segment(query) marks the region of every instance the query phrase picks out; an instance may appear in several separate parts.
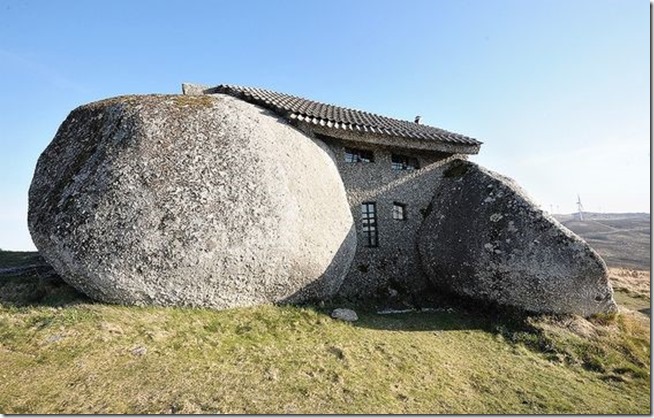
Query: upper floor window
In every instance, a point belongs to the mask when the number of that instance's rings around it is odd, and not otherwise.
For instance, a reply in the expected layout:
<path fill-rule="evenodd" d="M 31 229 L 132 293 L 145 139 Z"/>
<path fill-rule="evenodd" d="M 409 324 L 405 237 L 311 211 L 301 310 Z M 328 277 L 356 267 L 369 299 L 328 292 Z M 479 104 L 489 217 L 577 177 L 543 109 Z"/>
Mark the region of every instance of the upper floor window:
<path fill-rule="evenodd" d="M 376 202 L 365 202 L 361 204 L 362 216 L 362 229 L 364 237 L 364 247 L 377 247 L 378 245 L 377 216 L 376 218 Z"/>
<path fill-rule="evenodd" d="M 374 162 L 374 156 L 372 151 L 362 150 L 359 149 L 345 148 L 345 162 L 350 163 L 364 162 L 366 163 L 370 162 Z"/>
<path fill-rule="evenodd" d="M 396 220 L 406 220 L 406 205 L 401 203 L 395 202 L 393 202 L 393 207 L 392 218 Z"/>
<path fill-rule="evenodd" d="M 419 169 L 419 163 L 417 158 L 402 155 L 392 154 L 391 159 L 392 164 L 391 165 L 392 170 L 412 170 Z"/>

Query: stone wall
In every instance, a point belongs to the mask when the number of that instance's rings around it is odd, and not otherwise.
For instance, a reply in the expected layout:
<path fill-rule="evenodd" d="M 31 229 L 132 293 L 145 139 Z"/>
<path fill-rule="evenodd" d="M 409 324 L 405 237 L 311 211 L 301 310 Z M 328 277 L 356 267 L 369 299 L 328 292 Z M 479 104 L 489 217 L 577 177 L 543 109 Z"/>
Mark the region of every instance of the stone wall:
<path fill-rule="evenodd" d="M 357 231 L 357 248 L 354 260 L 339 292 L 343 297 L 358 298 L 378 295 L 383 296 L 390 288 L 403 293 L 417 293 L 425 289 L 428 282 L 422 271 L 417 249 L 417 232 L 425 217 L 437 183 L 442 176 L 442 167 L 453 158 L 453 154 L 417 151 L 360 143 L 319 135 L 320 139 L 327 143 L 334 153 L 336 164 L 343 181 Z M 378 247 L 371 248 L 364 246 L 365 238 L 362 229 L 361 206 L 362 202 L 375 202 L 377 213 Z M 345 163 L 345 147 L 373 151 L 374 163 Z M 391 165 L 392 153 L 418 158 L 420 170 L 392 170 Z M 394 201 L 406 205 L 406 220 L 395 220 L 392 216 Z"/>

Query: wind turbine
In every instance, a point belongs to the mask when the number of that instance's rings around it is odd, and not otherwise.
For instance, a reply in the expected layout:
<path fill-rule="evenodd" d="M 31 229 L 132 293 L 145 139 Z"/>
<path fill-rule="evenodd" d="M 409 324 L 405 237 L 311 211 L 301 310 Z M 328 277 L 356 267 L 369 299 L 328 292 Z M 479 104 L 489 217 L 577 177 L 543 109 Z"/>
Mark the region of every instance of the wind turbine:
<path fill-rule="evenodd" d="M 577 196 L 577 200 L 576 204 L 577 204 L 578 213 L 579 221 L 583 221 L 583 207 L 579 194 Z"/>

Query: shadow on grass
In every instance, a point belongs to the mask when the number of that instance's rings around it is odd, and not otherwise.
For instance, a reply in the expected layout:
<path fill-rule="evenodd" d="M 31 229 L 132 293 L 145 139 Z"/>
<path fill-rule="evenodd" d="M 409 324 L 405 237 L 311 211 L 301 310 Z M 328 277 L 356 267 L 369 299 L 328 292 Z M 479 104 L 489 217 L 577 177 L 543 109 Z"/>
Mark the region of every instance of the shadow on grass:
<path fill-rule="evenodd" d="M 336 298 L 324 303 L 317 302 L 304 304 L 284 303 L 311 309 L 328 317 L 334 308 L 347 307 L 355 309 L 360 319 L 352 324 L 356 327 L 383 330 L 408 331 L 433 331 L 484 330 L 496 334 L 498 329 L 525 330 L 526 313 L 472 300 L 449 293 L 432 289 L 419 295 L 400 295 L 396 297 L 361 300 L 356 301 Z M 49 265 L 36 253 L 0 251 L 0 304 L 7 306 L 42 306 L 51 307 L 93 303 L 91 299 L 63 281 Z"/>
<path fill-rule="evenodd" d="M 359 320 L 352 323 L 355 327 L 389 331 L 447 331 L 480 330 L 495 334 L 499 332 L 523 332 L 533 329 L 527 322 L 530 314 L 518 309 L 499 306 L 495 304 L 478 301 L 434 289 L 417 296 L 408 296 L 391 299 L 382 299 L 363 301 L 355 301 L 336 298 L 323 304 L 305 306 L 329 316 L 333 309 L 341 307 L 350 308 L 357 312 Z"/>
<path fill-rule="evenodd" d="M 459 312 L 409 312 L 405 313 L 389 314 L 362 313 L 359 320 L 353 324 L 357 327 L 387 331 L 438 331 L 489 330 L 488 323 L 465 313 Z"/>

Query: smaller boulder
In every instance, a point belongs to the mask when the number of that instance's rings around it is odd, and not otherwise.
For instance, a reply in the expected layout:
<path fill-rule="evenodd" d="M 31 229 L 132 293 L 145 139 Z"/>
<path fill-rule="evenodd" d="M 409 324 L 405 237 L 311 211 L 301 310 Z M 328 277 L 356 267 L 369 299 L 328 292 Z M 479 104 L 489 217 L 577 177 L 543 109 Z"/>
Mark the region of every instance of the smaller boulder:
<path fill-rule="evenodd" d="M 331 316 L 332 318 L 340 320 L 349 322 L 353 322 L 358 320 L 358 316 L 355 311 L 345 308 L 337 308 L 332 311 Z"/>
<path fill-rule="evenodd" d="M 419 232 L 418 247 L 424 271 L 435 286 L 470 297 L 518 307 L 533 312 L 568 313 L 585 316 L 616 311 L 616 306 L 605 263 L 587 243 L 537 207 L 513 180 L 466 161 L 456 160 L 445 167 L 442 178 L 437 185 L 428 213 Z"/>

